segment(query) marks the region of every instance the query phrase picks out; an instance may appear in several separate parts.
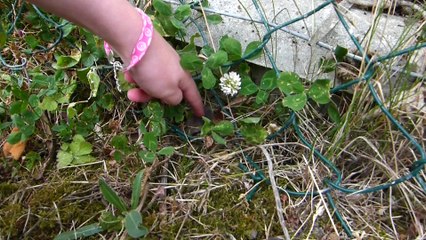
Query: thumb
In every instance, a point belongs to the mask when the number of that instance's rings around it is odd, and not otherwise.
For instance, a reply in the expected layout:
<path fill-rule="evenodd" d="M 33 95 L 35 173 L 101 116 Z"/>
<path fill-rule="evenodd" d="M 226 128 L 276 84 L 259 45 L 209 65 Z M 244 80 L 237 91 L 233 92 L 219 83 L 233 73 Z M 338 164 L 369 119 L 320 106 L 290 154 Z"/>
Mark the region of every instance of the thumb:
<path fill-rule="evenodd" d="M 127 95 L 130 101 L 137 102 L 148 102 L 152 97 L 145 93 L 142 89 L 138 88 L 132 88 L 134 89 L 130 89 L 127 93 Z"/>

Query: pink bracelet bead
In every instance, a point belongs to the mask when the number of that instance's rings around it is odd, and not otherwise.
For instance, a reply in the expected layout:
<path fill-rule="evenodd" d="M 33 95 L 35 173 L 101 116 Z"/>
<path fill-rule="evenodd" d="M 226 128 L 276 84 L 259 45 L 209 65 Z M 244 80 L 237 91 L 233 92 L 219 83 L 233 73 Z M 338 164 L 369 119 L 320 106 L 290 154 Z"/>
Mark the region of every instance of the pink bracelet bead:
<path fill-rule="evenodd" d="M 151 20 L 149 16 L 147 15 L 141 10 L 137 8 L 138 13 L 140 14 L 144 23 L 144 25 L 142 29 L 142 31 L 134 48 L 131 55 L 131 60 L 128 66 L 124 67 L 124 72 L 128 71 L 134 66 L 142 59 L 151 43 L 152 38 L 153 34 L 153 25 Z M 111 56 L 113 53 L 112 49 L 107 42 L 104 42 L 104 47 L 105 51 L 108 56 Z"/>

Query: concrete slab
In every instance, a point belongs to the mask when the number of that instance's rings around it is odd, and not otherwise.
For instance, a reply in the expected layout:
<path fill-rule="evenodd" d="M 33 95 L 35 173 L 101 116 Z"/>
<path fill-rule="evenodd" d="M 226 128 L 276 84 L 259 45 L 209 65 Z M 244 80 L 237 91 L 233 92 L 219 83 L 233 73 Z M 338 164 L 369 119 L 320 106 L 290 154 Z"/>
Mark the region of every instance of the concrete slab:
<path fill-rule="evenodd" d="M 348 48 L 351 53 L 357 53 L 356 48 L 343 26 L 339 21 L 332 5 L 328 5 L 324 9 L 305 19 L 290 25 L 274 33 L 271 40 L 267 46 L 280 70 L 293 71 L 304 77 L 314 79 L 320 77 L 318 71 L 320 57 L 330 57 L 333 48 L 338 45 Z M 210 33 L 216 46 L 221 36 L 228 35 L 241 41 L 243 48 L 252 41 L 261 40 L 268 30 L 261 21 L 262 17 L 256 9 L 256 2 L 264 15 L 270 28 L 296 18 L 312 10 L 326 1 L 320 0 L 313 0 L 309 1 L 303 0 L 259 0 L 255 1 L 249 0 L 215 0 L 210 2 L 210 8 L 204 10 L 208 12 L 221 14 L 224 20 L 220 25 L 210 25 Z M 381 14 L 379 19 L 369 11 L 359 9 L 360 5 L 354 4 L 354 0 L 343 0 L 338 5 L 349 25 L 350 30 L 368 51 L 372 55 L 384 55 L 393 50 L 414 45 L 421 26 L 418 22 L 411 22 L 402 17 L 389 14 Z M 425 61 L 425 49 L 417 52 L 418 72 L 424 75 Z M 264 57 L 253 62 L 266 67 L 272 67 L 268 58 Z M 197 21 L 207 34 L 207 29 L 202 18 L 198 18 Z M 190 27 L 189 36 L 198 31 L 195 27 Z M 176 1 L 168 1 L 175 4 L 180 4 Z M 203 42 L 196 43 L 201 46 Z M 399 65 L 395 61 L 395 66 Z"/>

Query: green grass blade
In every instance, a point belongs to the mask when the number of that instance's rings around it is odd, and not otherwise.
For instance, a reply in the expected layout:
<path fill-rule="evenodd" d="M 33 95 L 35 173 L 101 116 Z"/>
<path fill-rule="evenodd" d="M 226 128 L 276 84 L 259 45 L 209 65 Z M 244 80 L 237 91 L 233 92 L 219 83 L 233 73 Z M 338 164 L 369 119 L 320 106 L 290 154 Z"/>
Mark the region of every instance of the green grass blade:
<path fill-rule="evenodd" d="M 131 209 L 135 209 L 138 205 L 141 192 L 141 187 L 143 175 L 144 171 L 140 171 L 136 176 L 133 182 L 132 188 L 131 205 Z"/>
<path fill-rule="evenodd" d="M 114 206 L 121 212 L 123 212 L 127 211 L 127 208 L 122 198 L 120 198 L 114 190 L 102 179 L 100 179 L 99 182 L 100 189 L 105 199 Z"/>
<path fill-rule="evenodd" d="M 86 237 L 94 235 L 103 231 L 103 229 L 96 223 L 94 224 L 88 225 L 73 231 L 70 231 L 62 233 L 58 235 L 53 239 L 56 240 L 64 240 L 77 239 L 82 237 Z"/>

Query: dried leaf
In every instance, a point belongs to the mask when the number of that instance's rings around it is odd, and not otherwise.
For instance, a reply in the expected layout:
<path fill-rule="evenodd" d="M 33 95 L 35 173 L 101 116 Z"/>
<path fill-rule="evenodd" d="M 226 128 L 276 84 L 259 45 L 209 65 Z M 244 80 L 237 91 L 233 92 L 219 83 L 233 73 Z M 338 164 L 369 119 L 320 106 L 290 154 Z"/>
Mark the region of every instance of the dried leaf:
<path fill-rule="evenodd" d="M 24 152 L 26 147 L 26 141 L 21 141 L 15 144 L 11 144 L 7 142 L 3 145 L 3 152 L 6 157 L 11 157 L 15 160 L 16 160 L 20 159 Z M 15 133 L 13 132 L 17 132 L 20 130 L 17 128 L 13 128 L 10 134 Z"/>
<path fill-rule="evenodd" d="M 213 138 L 209 136 L 206 136 L 204 139 L 204 146 L 207 150 L 208 149 L 213 146 L 214 142 Z"/>

